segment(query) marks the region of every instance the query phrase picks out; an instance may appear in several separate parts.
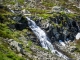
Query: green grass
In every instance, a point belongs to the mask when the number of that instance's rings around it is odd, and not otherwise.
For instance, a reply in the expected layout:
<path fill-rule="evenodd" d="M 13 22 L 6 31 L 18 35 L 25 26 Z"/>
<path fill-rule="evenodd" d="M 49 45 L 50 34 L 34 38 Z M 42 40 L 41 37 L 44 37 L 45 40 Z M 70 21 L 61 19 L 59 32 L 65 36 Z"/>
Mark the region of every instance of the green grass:
<path fill-rule="evenodd" d="M 46 14 L 39 14 L 36 16 L 43 17 L 45 19 L 46 19 L 53 16 L 52 14 L 48 14 L 44 13 Z"/>
<path fill-rule="evenodd" d="M 11 35 L 9 34 L 12 34 L 11 30 L 8 28 L 6 24 L 4 24 L 0 23 L 0 36 L 6 38 L 11 38 Z"/>
<path fill-rule="evenodd" d="M 8 48 L 8 44 L 4 42 L 3 43 L 3 38 L 0 38 L 0 60 L 26 60 L 24 58 L 19 56 L 10 49 Z"/>
<path fill-rule="evenodd" d="M 32 40 L 31 42 L 30 40 L 26 42 L 28 43 L 25 49 L 28 53 L 32 54 L 33 53 L 30 48 L 31 45 L 32 47 Z"/>
<path fill-rule="evenodd" d="M 29 10 L 32 14 L 36 14 L 34 13 L 38 14 L 42 14 L 47 12 L 47 10 L 40 9 L 34 8 L 26 8 L 26 10 Z"/>
<path fill-rule="evenodd" d="M 55 3 L 51 2 L 44 2 L 41 4 L 47 7 L 52 7 L 56 5 Z"/>
<path fill-rule="evenodd" d="M 78 40 L 76 40 L 76 47 L 79 48 L 75 51 L 79 53 L 80 53 L 80 39 Z"/>

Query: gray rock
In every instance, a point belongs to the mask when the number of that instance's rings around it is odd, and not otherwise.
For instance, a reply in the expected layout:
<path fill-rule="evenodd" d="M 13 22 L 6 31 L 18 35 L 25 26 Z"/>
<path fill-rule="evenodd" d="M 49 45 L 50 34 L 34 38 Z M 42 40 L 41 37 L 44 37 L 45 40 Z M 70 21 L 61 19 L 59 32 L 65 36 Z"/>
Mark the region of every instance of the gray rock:
<path fill-rule="evenodd" d="M 52 12 L 60 12 L 61 11 L 61 7 L 59 6 L 55 6 L 52 8 Z"/>
<path fill-rule="evenodd" d="M 71 46 L 70 49 L 71 52 L 73 52 L 79 48 L 74 47 L 76 46 Z"/>
<path fill-rule="evenodd" d="M 27 10 L 27 11 L 24 9 L 21 11 L 24 16 L 27 15 L 31 15 L 30 11 Z"/>
<path fill-rule="evenodd" d="M 4 40 L 8 43 L 13 50 L 19 53 L 24 54 L 24 52 L 22 44 L 21 44 L 18 42 L 12 39 L 10 39 L 6 40 L 8 39 Z"/>
<path fill-rule="evenodd" d="M 17 21 L 17 22 L 21 20 L 22 17 L 20 16 L 15 16 L 17 17 L 13 17 L 13 20 Z"/>

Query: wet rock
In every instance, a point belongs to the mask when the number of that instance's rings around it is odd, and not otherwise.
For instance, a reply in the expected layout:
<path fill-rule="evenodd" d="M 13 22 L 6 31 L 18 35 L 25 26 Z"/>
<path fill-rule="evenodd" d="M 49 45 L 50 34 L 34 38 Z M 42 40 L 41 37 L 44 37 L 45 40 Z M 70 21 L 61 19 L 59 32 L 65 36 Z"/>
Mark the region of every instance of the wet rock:
<path fill-rule="evenodd" d="M 21 10 L 16 9 L 15 11 L 14 9 L 14 13 L 17 14 L 22 14 Z"/>
<path fill-rule="evenodd" d="M 15 16 L 17 17 L 13 17 L 13 20 L 17 21 L 17 22 L 21 20 L 22 17 L 20 16 Z"/>
<path fill-rule="evenodd" d="M 79 24 L 74 20 L 76 19 L 69 19 L 66 15 L 62 16 L 60 15 L 58 16 L 54 17 L 56 18 L 49 17 L 50 19 L 50 21 L 55 22 L 53 23 L 57 25 L 56 28 L 53 29 L 53 32 L 52 35 L 53 33 L 58 40 L 60 39 L 63 40 L 63 41 L 67 40 L 68 37 L 68 41 L 69 40 L 73 41 L 75 38 L 75 37 L 79 30 Z M 63 20 L 63 16 L 64 18 L 67 20 Z M 60 25 L 58 24 L 62 24 L 62 26 L 58 26 Z M 57 37 L 60 36 L 59 38 Z M 61 23 L 61 22 L 62 22 L 63 23 Z M 49 31 L 49 33 L 50 33 L 50 32 Z M 62 36 L 64 37 L 61 37 Z M 63 38 L 64 39 L 62 39 L 62 38 Z"/>
<path fill-rule="evenodd" d="M 53 31 L 54 35 L 58 33 L 56 28 L 54 28 Z"/>
<path fill-rule="evenodd" d="M 64 35 L 61 33 L 60 33 L 58 41 L 59 40 L 65 41 L 64 40 Z"/>
<path fill-rule="evenodd" d="M 28 24 L 21 23 L 17 23 L 16 22 L 15 27 L 17 30 L 21 30 L 26 29 L 27 25 Z"/>
<path fill-rule="evenodd" d="M 15 29 L 20 30 L 26 29 L 28 27 L 28 23 L 27 23 L 26 19 L 25 19 L 22 17 L 21 16 L 19 20 L 15 20 L 18 22 L 14 24 L 10 24 L 9 26 L 13 28 L 15 25 Z M 10 25 L 11 25 L 12 26 L 10 26 Z"/>
<path fill-rule="evenodd" d="M 54 39 L 51 37 L 54 37 L 53 28 L 51 26 L 47 29 L 46 29 L 48 37 L 52 40 Z"/>

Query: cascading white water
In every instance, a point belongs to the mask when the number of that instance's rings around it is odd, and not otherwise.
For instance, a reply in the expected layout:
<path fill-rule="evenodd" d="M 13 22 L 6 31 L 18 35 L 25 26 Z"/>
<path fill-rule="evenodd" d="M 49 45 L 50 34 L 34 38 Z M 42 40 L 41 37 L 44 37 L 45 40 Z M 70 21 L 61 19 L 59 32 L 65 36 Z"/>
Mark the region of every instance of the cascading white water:
<path fill-rule="evenodd" d="M 26 17 L 28 21 L 28 24 L 29 26 L 37 37 L 39 39 L 42 46 L 44 48 L 51 51 L 53 53 L 54 53 L 59 56 L 65 58 L 63 59 L 69 60 L 69 58 L 60 52 L 58 50 L 54 49 L 53 45 L 50 43 L 49 39 L 46 35 L 44 31 L 39 27 L 38 27 L 34 21 L 27 17 Z"/>

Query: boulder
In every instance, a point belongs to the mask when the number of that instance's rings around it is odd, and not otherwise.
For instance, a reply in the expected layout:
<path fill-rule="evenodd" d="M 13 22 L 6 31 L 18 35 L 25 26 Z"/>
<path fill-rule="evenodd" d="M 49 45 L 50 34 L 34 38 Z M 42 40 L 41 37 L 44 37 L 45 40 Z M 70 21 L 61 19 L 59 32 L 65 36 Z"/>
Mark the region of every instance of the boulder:
<path fill-rule="evenodd" d="M 31 13 L 27 10 L 24 9 L 21 11 L 24 16 L 27 15 L 31 15 Z"/>
<path fill-rule="evenodd" d="M 15 27 L 17 30 L 22 30 L 26 28 L 27 26 L 27 24 L 23 23 L 17 23 L 16 22 Z"/>
<path fill-rule="evenodd" d="M 74 13 L 74 12 L 66 8 L 65 10 L 64 8 L 64 12 L 67 13 Z"/>
<path fill-rule="evenodd" d="M 16 9 L 15 11 L 14 9 L 14 13 L 17 14 L 21 14 L 22 13 L 21 10 Z"/>
<path fill-rule="evenodd" d="M 12 39 L 5 39 L 5 43 L 6 42 L 10 45 L 11 49 L 15 51 L 24 55 L 25 54 L 23 48 L 22 44 L 21 44 L 18 42 Z"/>
<path fill-rule="evenodd" d="M 20 16 L 15 16 L 17 17 L 13 17 L 13 20 L 17 21 L 17 22 L 21 20 L 22 17 Z"/>
<path fill-rule="evenodd" d="M 59 6 L 55 6 L 52 8 L 52 12 L 60 12 L 61 11 L 61 7 Z"/>

